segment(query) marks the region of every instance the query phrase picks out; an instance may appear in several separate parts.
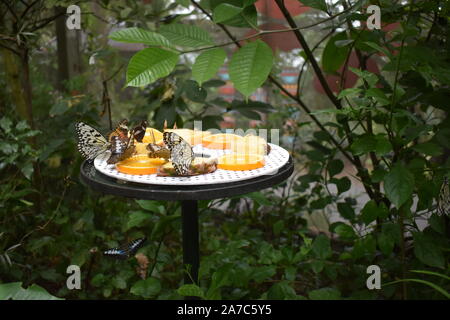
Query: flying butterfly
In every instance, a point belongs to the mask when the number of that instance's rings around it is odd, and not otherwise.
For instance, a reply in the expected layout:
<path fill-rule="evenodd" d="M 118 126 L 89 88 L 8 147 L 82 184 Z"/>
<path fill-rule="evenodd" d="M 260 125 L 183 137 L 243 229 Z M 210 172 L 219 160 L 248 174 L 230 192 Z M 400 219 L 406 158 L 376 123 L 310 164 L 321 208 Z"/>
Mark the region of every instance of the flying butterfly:
<path fill-rule="evenodd" d="M 110 144 L 107 140 L 102 134 L 92 127 L 88 125 L 83 122 L 79 122 L 75 124 L 78 140 L 78 149 L 81 154 L 89 161 L 93 161 L 98 155 L 104 152 L 110 148 Z"/>
<path fill-rule="evenodd" d="M 450 213 L 450 189 L 449 184 L 448 177 L 444 177 L 444 180 L 441 187 L 438 199 L 438 210 L 439 214 L 444 215 L 449 215 Z"/>
<path fill-rule="evenodd" d="M 143 246 L 147 239 L 146 237 L 142 238 L 139 238 L 118 247 L 109 249 L 103 252 L 104 255 L 115 258 L 124 260 L 134 256 L 138 249 L 139 249 Z"/>
<path fill-rule="evenodd" d="M 191 145 L 178 135 L 173 132 L 163 132 L 163 141 L 170 151 L 172 163 L 175 170 L 178 175 L 186 175 L 193 160 L 195 156 L 193 151 Z"/>

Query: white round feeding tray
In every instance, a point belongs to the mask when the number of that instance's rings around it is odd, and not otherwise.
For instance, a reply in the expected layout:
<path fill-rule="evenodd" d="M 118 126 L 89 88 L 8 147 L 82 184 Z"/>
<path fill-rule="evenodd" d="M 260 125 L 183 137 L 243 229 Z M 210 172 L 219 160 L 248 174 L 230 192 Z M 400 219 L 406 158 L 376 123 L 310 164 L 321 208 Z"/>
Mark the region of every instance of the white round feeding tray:
<path fill-rule="evenodd" d="M 114 178 L 126 181 L 145 184 L 160 185 L 200 185 L 228 183 L 254 178 L 265 175 L 269 175 L 277 173 L 279 168 L 283 167 L 289 161 L 289 155 L 288 151 L 274 144 L 269 144 L 271 151 L 265 158 L 265 163 L 264 167 L 252 170 L 239 171 L 235 171 L 219 169 L 212 173 L 186 177 L 162 177 L 155 174 L 145 175 L 132 175 L 119 172 L 114 165 L 106 164 L 109 157 L 109 151 L 98 156 L 94 161 L 94 165 L 97 170 L 106 175 Z M 193 147 L 195 154 L 206 154 L 212 157 L 218 157 L 231 151 L 215 150 L 205 148 L 201 145 L 197 145 Z"/>

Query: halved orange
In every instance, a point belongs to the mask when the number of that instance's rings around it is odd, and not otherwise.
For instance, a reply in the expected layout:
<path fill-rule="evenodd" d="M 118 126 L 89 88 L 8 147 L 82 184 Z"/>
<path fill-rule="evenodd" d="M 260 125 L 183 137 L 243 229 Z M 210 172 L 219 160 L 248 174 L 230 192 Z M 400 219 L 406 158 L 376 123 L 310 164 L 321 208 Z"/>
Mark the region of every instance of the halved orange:
<path fill-rule="evenodd" d="M 153 128 L 146 128 L 146 132 L 142 141 L 142 142 L 147 144 L 150 143 L 156 143 L 163 138 L 163 134 L 158 130 Z"/>
<path fill-rule="evenodd" d="M 222 133 L 218 134 L 210 135 L 202 138 L 202 145 L 207 148 L 214 149 L 230 149 L 233 143 L 244 140 L 242 139 L 244 138 L 238 135 L 226 133 L 225 134 Z"/>
<path fill-rule="evenodd" d="M 265 161 L 264 156 L 256 154 L 239 154 L 233 153 L 231 154 L 227 154 L 222 156 L 218 158 L 218 168 L 220 169 L 236 171 L 240 171 L 257 169 L 262 167 L 265 165 Z"/>
<path fill-rule="evenodd" d="M 267 155 L 267 143 L 264 138 L 252 135 L 247 135 L 241 140 L 232 141 L 230 148 L 234 153 L 241 154 L 252 154 Z"/>
<path fill-rule="evenodd" d="M 163 159 L 155 158 L 150 158 L 145 155 L 138 155 L 126 159 L 117 163 L 116 168 L 118 171 L 126 174 L 139 175 L 153 174 L 157 172 L 157 168 L 167 162 Z"/>

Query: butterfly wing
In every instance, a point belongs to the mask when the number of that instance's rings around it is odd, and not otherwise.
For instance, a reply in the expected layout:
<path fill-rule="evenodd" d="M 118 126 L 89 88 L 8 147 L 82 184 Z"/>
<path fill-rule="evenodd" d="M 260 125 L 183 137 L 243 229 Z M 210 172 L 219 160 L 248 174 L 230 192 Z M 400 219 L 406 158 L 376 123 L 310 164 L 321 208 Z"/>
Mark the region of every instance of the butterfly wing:
<path fill-rule="evenodd" d="M 89 161 L 93 160 L 100 154 L 106 151 L 109 147 L 109 143 L 102 134 L 92 127 L 82 122 L 79 122 L 75 124 L 78 141 L 78 149 L 81 154 Z"/>
<path fill-rule="evenodd" d="M 178 175 L 186 175 L 192 162 L 194 158 L 194 153 L 190 144 L 188 143 L 178 135 L 172 132 L 164 132 L 163 136 L 164 142 L 167 146 L 171 152 L 171 159 L 175 170 Z"/>
<path fill-rule="evenodd" d="M 444 215 L 449 215 L 450 213 L 450 191 L 449 182 L 447 177 L 445 177 L 442 185 L 440 191 L 438 201 L 438 210 L 439 214 Z"/>
<path fill-rule="evenodd" d="M 124 142 L 117 136 L 113 136 L 110 143 L 111 143 L 111 155 L 107 161 L 108 164 L 114 164 L 116 163 L 121 159 L 124 154 L 128 154 L 130 152 L 125 152 L 130 149 L 125 142 Z"/>
<path fill-rule="evenodd" d="M 126 259 L 134 255 L 137 251 L 137 250 L 143 246 L 147 239 L 147 238 L 143 237 L 145 238 L 139 238 L 117 248 L 112 248 L 107 250 L 103 252 L 104 255 L 119 259 Z"/>
<path fill-rule="evenodd" d="M 108 140 L 111 142 L 113 139 L 113 137 L 118 137 L 123 143 L 127 144 L 129 139 L 128 121 L 125 119 L 123 119 L 110 134 L 109 133 Z"/>
<path fill-rule="evenodd" d="M 147 121 L 144 120 L 137 126 L 132 130 L 132 137 L 139 142 L 143 142 L 142 141 L 145 135 L 147 126 Z"/>

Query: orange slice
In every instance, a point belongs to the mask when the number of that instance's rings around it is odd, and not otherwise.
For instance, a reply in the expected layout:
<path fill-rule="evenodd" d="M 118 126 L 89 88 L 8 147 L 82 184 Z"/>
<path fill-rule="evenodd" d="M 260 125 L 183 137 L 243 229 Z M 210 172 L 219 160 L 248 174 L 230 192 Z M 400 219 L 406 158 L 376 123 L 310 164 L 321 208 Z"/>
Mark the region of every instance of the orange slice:
<path fill-rule="evenodd" d="M 233 143 L 235 143 L 238 141 L 242 141 L 243 137 L 233 134 L 224 134 L 220 133 L 222 134 L 216 134 L 203 137 L 202 142 L 203 146 L 207 148 L 214 149 L 230 149 Z"/>
<path fill-rule="evenodd" d="M 143 139 L 142 142 L 147 144 L 150 143 L 155 143 L 163 139 L 163 135 L 159 130 L 152 128 L 147 128 Z"/>
<path fill-rule="evenodd" d="M 228 154 L 221 156 L 218 160 L 218 168 L 220 169 L 236 171 L 240 171 L 257 169 L 262 167 L 265 165 L 265 161 L 264 156 L 256 154 L 236 154 Z"/>
<path fill-rule="evenodd" d="M 241 140 L 232 141 L 230 148 L 234 153 L 241 154 L 252 154 L 267 155 L 267 143 L 265 139 L 261 137 L 252 135 L 247 135 Z"/>
<path fill-rule="evenodd" d="M 137 155 L 121 161 L 116 164 L 116 168 L 118 171 L 126 174 L 139 175 L 153 174 L 156 173 L 159 166 L 163 165 L 166 161 L 162 159 L 154 158 L 150 158 L 145 155 Z"/>

